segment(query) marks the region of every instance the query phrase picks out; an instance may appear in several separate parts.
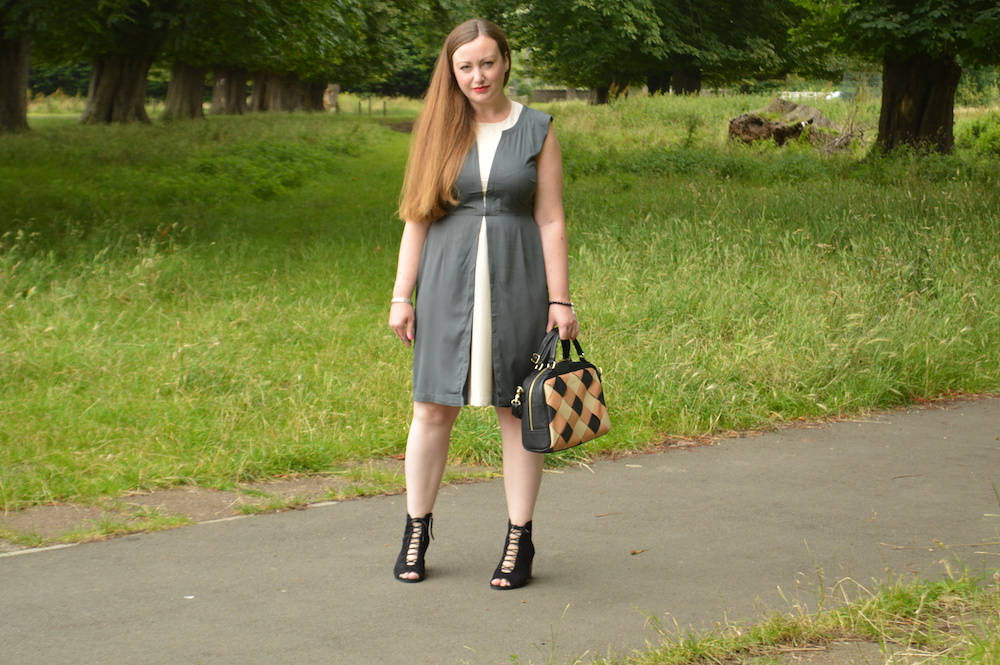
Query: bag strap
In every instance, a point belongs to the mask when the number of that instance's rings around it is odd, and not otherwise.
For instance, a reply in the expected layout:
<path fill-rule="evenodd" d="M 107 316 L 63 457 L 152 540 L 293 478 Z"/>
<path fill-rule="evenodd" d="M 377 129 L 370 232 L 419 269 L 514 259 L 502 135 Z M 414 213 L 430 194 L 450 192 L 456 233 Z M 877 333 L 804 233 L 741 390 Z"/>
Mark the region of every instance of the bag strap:
<path fill-rule="evenodd" d="M 577 338 L 572 340 L 561 340 L 562 352 L 562 359 L 566 361 L 570 360 L 570 341 L 574 345 L 577 355 L 580 360 L 585 360 L 585 354 Z"/>

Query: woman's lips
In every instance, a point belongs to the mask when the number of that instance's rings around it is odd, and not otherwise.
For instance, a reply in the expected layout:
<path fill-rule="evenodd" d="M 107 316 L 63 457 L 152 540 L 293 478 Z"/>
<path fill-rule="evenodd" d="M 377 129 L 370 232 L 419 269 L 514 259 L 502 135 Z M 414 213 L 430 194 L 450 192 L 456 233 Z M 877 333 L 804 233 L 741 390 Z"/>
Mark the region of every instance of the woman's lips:
<path fill-rule="evenodd" d="M 482 87 L 475 87 L 474 86 L 473 91 L 477 93 L 482 93 L 488 90 L 490 86 L 484 86 Z"/>

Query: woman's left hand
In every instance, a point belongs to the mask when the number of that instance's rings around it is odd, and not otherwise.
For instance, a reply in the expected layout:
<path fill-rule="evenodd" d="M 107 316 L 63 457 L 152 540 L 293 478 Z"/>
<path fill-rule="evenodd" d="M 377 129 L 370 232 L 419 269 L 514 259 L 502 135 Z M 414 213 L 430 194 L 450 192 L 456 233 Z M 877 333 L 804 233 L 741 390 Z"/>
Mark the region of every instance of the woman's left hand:
<path fill-rule="evenodd" d="M 561 340 L 568 340 L 577 338 L 579 331 L 579 322 L 572 307 L 555 304 L 549 304 L 549 310 L 548 323 L 546 331 L 550 331 L 554 327 L 558 327 Z"/>

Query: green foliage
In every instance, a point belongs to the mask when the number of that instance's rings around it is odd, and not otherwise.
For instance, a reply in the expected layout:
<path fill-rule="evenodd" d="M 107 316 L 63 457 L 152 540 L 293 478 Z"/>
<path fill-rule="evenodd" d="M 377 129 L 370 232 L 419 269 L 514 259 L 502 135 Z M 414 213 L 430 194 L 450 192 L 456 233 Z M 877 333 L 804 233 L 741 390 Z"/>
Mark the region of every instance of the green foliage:
<path fill-rule="evenodd" d="M 42 16 L 41 12 L 46 4 L 46 0 L 0 0 L 0 39 L 10 40 L 19 39 L 31 35 L 38 26 Z"/>
<path fill-rule="evenodd" d="M 658 0 L 656 4 L 661 23 L 665 54 L 650 70 L 662 69 L 667 73 L 679 67 L 692 67 L 703 72 L 706 82 L 718 86 L 739 84 L 751 79 L 779 76 L 795 68 L 787 46 L 788 31 L 804 13 L 789 0 L 759 0 L 737 3 L 721 1 L 691 3 L 675 0 Z"/>
<path fill-rule="evenodd" d="M 969 59 L 996 63 L 1000 57 L 1000 38 L 996 30 L 1000 25 L 1000 13 L 994 0 L 934 0 L 886 2 L 882 0 L 867 0 L 858 3 L 847 12 L 847 30 L 858 38 L 857 45 L 879 58 L 885 55 L 907 56 L 919 53 L 935 54 L 948 53 Z"/>
<path fill-rule="evenodd" d="M 816 0 L 793 0 L 809 12 L 809 17 L 793 30 L 800 46 L 805 47 L 811 42 L 813 56 L 836 54 L 879 60 L 885 56 L 904 57 L 922 53 L 932 55 L 949 54 L 970 65 L 994 65 L 1000 62 L 1000 9 L 993 0 L 892 0 L 835 0 L 828 2 Z"/>
<path fill-rule="evenodd" d="M 957 137 L 957 144 L 983 156 L 995 158 L 1000 157 L 1000 114 L 993 113 L 988 115 L 975 119 L 965 125 Z"/>
<path fill-rule="evenodd" d="M 503 6 L 503 20 L 520 48 L 530 49 L 535 76 L 553 82 L 604 89 L 614 84 L 620 88 L 652 78 L 669 87 L 670 78 L 683 70 L 716 85 L 739 83 L 751 78 L 780 75 L 791 68 L 786 33 L 802 11 L 787 0 L 756 0 L 742 3 L 720 2 L 691 3 L 681 0 L 622 0 L 598 3 L 581 0 L 495 3 Z"/>
<path fill-rule="evenodd" d="M 387 3 L 381 16 L 369 14 L 371 26 L 366 32 L 367 53 L 347 64 L 347 69 L 338 71 L 337 80 L 346 84 L 345 88 L 356 92 L 392 96 L 400 95 L 415 98 L 421 97 L 428 87 L 433 66 L 446 36 L 454 26 L 469 18 L 466 3 L 447 3 L 434 0 L 425 0 L 405 6 L 401 3 Z"/>
<path fill-rule="evenodd" d="M 996 106 L 1000 101 L 1000 72 L 997 68 L 971 67 L 964 70 L 956 95 L 956 105 L 961 106 L 981 107 L 986 106 Z"/>
<path fill-rule="evenodd" d="M 83 63 L 74 63 L 63 65 L 49 66 L 34 64 L 30 70 L 29 87 L 33 93 L 38 94 L 50 95 L 58 91 L 70 96 L 81 94 L 85 95 L 88 87 L 90 74 L 90 66 Z"/>
<path fill-rule="evenodd" d="M 75 62 L 107 55 L 141 57 L 152 57 L 158 52 L 167 36 L 167 28 L 172 9 L 172 0 L 108 0 L 96 3 L 85 0 L 66 0 L 56 3 L 44 3 L 35 14 L 35 42 L 37 51 L 52 64 Z"/>
<path fill-rule="evenodd" d="M 607 89 L 612 83 L 622 87 L 645 79 L 648 59 L 662 56 L 664 46 L 660 33 L 661 23 L 652 0 L 614 0 L 610 2 L 595 2 L 588 0 L 547 0 L 543 2 L 518 3 L 504 19 L 518 47 L 531 49 L 532 63 L 543 79 L 585 88 L 592 87 Z"/>
<path fill-rule="evenodd" d="M 116 0 L 96 3 L 83 0 L 67 0 L 57 3 L 38 3 L 33 0 L 7 0 L 24 30 L 34 34 L 38 54 L 49 64 L 58 65 L 106 56 L 161 57 L 199 67 L 221 66 L 295 74 L 303 80 L 337 80 L 348 83 L 379 77 L 392 69 L 398 59 L 396 47 L 411 36 L 404 28 L 412 17 L 421 16 L 426 3 L 416 6 L 395 0 L 359 3 L 343 0 L 222 0 L 213 3 L 196 0 Z"/>

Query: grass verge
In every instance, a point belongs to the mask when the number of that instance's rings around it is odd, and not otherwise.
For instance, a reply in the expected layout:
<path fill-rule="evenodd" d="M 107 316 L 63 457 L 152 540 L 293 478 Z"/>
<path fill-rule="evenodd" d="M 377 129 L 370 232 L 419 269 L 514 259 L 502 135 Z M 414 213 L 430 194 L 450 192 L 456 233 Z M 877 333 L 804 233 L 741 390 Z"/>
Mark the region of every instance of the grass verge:
<path fill-rule="evenodd" d="M 962 574 L 938 580 L 893 580 L 869 588 L 847 579 L 838 583 L 826 601 L 827 606 L 812 614 L 799 611 L 767 614 L 750 625 L 720 625 L 706 632 L 683 631 L 657 626 L 662 645 L 622 658 L 594 659 L 596 665 L 665 665 L 734 664 L 777 665 L 796 662 L 845 665 L 876 662 L 905 664 L 990 665 L 1000 662 L 1000 571 L 981 576 Z M 878 646 L 874 649 L 842 648 L 834 652 L 830 647 L 850 642 Z"/>

